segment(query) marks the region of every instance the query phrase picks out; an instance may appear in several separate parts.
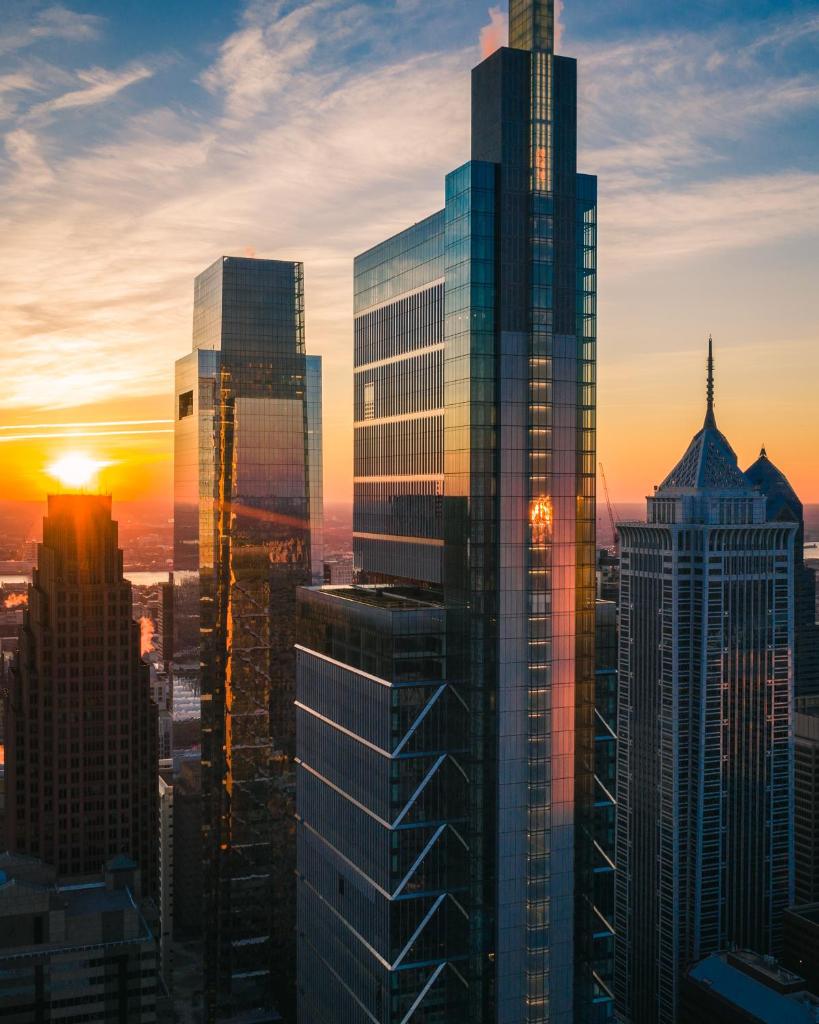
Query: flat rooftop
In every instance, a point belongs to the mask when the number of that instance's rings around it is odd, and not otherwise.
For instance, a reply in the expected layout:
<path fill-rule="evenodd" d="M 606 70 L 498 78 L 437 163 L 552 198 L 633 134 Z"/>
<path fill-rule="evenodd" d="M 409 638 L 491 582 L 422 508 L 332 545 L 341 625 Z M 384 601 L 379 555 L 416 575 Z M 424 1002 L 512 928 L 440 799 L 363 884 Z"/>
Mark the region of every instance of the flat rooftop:
<path fill-rule="evenodd" d="M 307 589 L 311 592 L 324 594 L 363 605 L 389 611 L 429 609 L 438 609 L 444 607 L 441 599 L 433 592 L 414 587 L 387 585 L 344 585 L 330 585 Z"/>
<path fill-rule="evenodd" d="M 805 990 L 805 981 L 770 958 L 747 952 L 710 955 L 690 970 L 688 976 L 702 987 L 717 994 L 732 1005 L 748 1013 L 750 1019 L 761 1024 L 815 1024 L 819 1019 L 819 999 Z"/>

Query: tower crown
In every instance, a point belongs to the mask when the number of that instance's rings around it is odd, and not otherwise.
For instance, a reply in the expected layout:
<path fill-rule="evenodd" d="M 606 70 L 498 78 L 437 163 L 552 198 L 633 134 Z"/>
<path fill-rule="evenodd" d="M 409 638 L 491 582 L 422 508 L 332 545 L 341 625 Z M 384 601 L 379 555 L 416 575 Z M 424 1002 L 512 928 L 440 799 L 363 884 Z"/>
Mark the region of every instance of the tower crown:
<path fill-rule="evenodd" d="M 708 351 L 706 397 L 707 405 L 703 427 L 693 438 L 685 454 L 658 489 L 658 494 L 663 492 L 722 491 L 749 491 L 749 482 L 739 468 L 737 457 L 730 444 L 717 427 L 714 410 L 715 398 L 713 340 L 709 335 Z"/>
<path fill-rule="evenodd" d="M 511 48 L 554 53 L 555 16 L 554 11 L 554 0 L 509 0 L 509 44 Z"/>

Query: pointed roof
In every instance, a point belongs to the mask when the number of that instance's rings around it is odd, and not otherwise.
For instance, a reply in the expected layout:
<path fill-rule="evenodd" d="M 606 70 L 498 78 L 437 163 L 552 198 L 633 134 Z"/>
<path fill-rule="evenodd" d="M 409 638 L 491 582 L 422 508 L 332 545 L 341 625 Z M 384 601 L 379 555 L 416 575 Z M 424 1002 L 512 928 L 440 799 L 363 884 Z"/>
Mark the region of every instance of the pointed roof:
<path fill-rule="evenodd" d="M 717 427 L 714 408 L 715 400 L 713 342 L 709 335 L 706 399 L 706 412 L 703 428 L 695 435 L 683 457 L 659 487 L 657 492 L 703 490 L 741 490 L 747 492 L 751 489 L 749 481 L 739 468 L 737 456 L 727 440 Z"/>
<path fill-rule="evenodd" d="M 770 461 L 764 445 L 758 459 L 745 471 L 745 475 L 752 485 L 760 490 L 768 500 L 769 519 L 801 522 L 803 517 L 803 508 L 802 503 L 783 472 Z"/>

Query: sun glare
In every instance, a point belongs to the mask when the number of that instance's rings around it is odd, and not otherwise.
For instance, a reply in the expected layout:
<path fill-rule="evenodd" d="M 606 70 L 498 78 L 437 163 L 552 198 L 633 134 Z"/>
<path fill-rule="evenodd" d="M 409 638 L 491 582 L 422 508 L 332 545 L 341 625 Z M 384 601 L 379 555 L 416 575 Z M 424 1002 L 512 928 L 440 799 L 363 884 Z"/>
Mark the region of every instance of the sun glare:
<path fill-rule="evenodd" d="M 80 453 L 71 453 L 61 457 L 47 467 L 47 473 L 58 480 L 64 486 L 72 488 L 84 488 L 94 484 L 101 470 L 111 463 L 96 460 Z"/>

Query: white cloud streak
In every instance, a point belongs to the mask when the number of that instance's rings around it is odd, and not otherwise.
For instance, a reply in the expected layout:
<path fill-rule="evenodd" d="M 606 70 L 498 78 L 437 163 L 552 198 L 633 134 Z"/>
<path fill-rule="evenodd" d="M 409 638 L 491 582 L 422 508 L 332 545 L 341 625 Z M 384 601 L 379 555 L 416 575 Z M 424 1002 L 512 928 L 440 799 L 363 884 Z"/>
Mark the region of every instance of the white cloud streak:
<path fill-rule="evenodd" d="M 102 68 L 94 68 L 78 71 L 76 77 L 85 84 L 84 88 L 71 90 L 49 100 L 34 106 L 28 112 L 29 117 L 35 117 L 68 109 L 85 107 L 109 101 L 122 91 L 132 85 L 149 78 L 154 74 L 153 70 L 145 64 L 136 64 L 119 71 L 112 71 Z"/>
<path fill-rule="evenodd" d="M 469 158 L 469 70 L 476 52 L 430 53 L 396 63 L 356 5 L 345 0 L 314 0 L 291 7 L 278 2 L 253 5 L 199 79 L 215 112 L 168 105 L 143 111 L 86 149 L 73 147 L 57 119 L 36 131 L 21 119 L 4 141 L 12 173 L 0 187 L 0 340 L 4 354 L 0 407 L 60 409 L 126 395 L 133 398 L 171 392 L 172 360 L 190 350 L 192 277 L 219 256 L 253 248 L 258 255 L 306 261 L 308 348 L 325 356 L 328 431 L 349 421 L 352 255 L 442 206 L 443 175 Z M 601 174 L 601 266 L 608 279 L 708 253 L 769 245 L 818 233 L 819 174 L 791 167 L 746 173 L 727 162 L 721 140 L 745 140 L 765 124 L 817 106 L 817 75 L 769 76 L 765 58 L 776 34 L 766 28 L 767 42 L 733 47 L 724 35 L 693 40 L 667 36 L 580 53 L 582 169 Z M 108 100 L 158 66 L 147 61 L 120 72 L 101 72 L 39 106 L 42 114 Z M 357 43 L 371 54 L 367 64 L 351 62 L 350 54 Z M 424 17 L 424 4 L 403 4 L 406 18 Z M 807 28 L 787 23 L 792 38 L 803 38 Z"/>
<path fill-rule="evenodd" d="M 61 5 L 53 5 L 39 11 L 24 22 L 7 22 L 0 39 L 0 55 L 27 48 L 48 39 L 57 39 L 72 42 L 88 41 L 97 38 L 103 19 L 93 15 L 77 13 Z"/>

